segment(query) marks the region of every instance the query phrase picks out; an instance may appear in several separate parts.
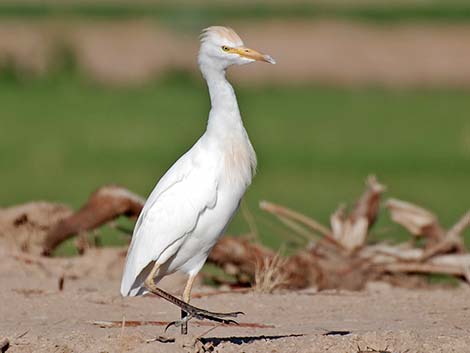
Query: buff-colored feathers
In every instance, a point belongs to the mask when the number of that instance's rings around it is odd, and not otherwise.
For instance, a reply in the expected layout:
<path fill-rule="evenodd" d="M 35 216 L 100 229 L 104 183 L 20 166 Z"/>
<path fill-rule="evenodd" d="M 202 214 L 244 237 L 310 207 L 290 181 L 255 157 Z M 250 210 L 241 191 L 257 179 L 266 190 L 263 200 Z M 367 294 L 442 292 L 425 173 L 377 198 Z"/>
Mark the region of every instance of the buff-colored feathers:
<path fill-rule="evenodd" d="M 226 141 L 227 150 L 224 156 L 224 166 L 227 174 L 232 181 L 237 180 L 242 181 L 247 186 L 249 185 L 256 172 L 257 162 L 257 158 L 254 150 L 247 136 L 246 137 L 246 143 L 240 143 L 237 141 Z"/>
<path fill-rule="evenodd" d="M 201 42 L 205 42 L 209 38 L 213 39 L 217 39 L 220 41 L 228 41 L 235 46 L 242 46 L 243 42 L 236 32 L 232 29 L 228 27 L 218 26 L 212 26 L 203 30 L 201 34 Z"/>

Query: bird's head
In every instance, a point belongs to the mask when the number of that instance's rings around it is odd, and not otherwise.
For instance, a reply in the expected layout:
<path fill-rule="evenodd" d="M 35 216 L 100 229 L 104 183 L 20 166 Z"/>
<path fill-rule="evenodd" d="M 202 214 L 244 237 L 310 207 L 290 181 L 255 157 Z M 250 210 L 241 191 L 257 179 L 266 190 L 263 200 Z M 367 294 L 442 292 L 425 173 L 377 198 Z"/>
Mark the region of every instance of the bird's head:
<path fill-rule="evenodd" d="M 201 35 L 201 45 L 198 59 L 201 69 L 208 67 L 223 70 L 232 65 L 241 65 L 257 61 L 261 61 L 273 64 L 275 64 L 275 60 L 270 55 L 264 54 L 252 49 L 245 47 L 243 42 L 236 32 L 231 28 L 219 26 L 214 26 L 204 29 Z"/>

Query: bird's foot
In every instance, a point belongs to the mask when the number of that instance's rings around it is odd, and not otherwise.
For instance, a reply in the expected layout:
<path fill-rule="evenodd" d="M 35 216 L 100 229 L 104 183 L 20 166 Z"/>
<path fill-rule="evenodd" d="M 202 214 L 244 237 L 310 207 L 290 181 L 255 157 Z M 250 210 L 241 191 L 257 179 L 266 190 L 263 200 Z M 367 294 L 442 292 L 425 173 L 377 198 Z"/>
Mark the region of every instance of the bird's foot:
<path fill-rule="evenodd" d="M 227 318 L 235 318 L 245 313 L 241 312 L 236 312 L 222 313 L 212 312 L 202 309 L 196 307 L 174 296 L 155 286 L 152 280 L 146 280 L 145 285 L 148 290 L 152 293 L 157 295 L 174 304 L 181 308 L 187 315 L 180 320 L 171 323 L 167 326 L 165 330 L 172 326 L 180 326 L 187 323 L 190 319 L 195 318 L 202 320 L 206 319 L 224 324 L 238 324 L 237 322 Z"/>
<path fill-rule="evenodd" d="M 182 308 L 187 314 L 184 318 L 170 323 L 166 326 L 165 331 L 172 326 L 179 327 L 185 324 L 193 318 L 201 320 L 208 320 L 218 322 L 222 324 L 233 324 L 238 325 L 238 322 L 234 320 L 228 318 L 232 317 L 235 318 L 239 315 L 244 315 L 244 312 L 236 312 L 220 313 L 212 312 L 192 306 L 192 305 L 187 304 L 188 307 Z"/>

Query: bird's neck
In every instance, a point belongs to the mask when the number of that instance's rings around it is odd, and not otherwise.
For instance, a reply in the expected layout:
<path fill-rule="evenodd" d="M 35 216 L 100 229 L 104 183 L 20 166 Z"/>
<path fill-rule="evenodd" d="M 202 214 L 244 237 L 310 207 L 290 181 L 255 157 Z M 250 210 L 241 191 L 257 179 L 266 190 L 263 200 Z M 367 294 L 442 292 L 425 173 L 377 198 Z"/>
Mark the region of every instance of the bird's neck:
<path fill-rule="evenodd" d="M 211 103 L 211 110 L 209 114 L 208 126 L 207 128 L 208 132 L 213 131 L 219 134 L 224 131 L 240 131 L 244 129 L 238 106 L 236 96 L 233 88 L 226 78 L 224 69 L 207 69 L 202 71 L 204 78 L 206 79 L 209 91 Z"/>

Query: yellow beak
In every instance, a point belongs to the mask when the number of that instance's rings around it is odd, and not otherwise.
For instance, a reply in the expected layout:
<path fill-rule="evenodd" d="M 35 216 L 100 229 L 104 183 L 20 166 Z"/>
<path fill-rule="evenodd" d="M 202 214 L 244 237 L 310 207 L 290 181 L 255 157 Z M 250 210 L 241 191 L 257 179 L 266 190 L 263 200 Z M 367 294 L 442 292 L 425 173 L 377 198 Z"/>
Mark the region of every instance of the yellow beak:
<path fill-rule="evenodd" d="M 249 48 L 243 47 L 239 47 L 235 48 L 232 48 L 230 52 L 235 53 L 243 57 L 248 58 L 253 60 L 266 62 L 271 64 L 275 64 L 276 62 L 270 55 L 259 53 L 259 52 Z"/>

